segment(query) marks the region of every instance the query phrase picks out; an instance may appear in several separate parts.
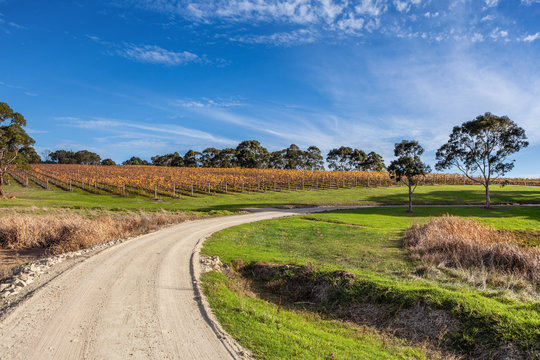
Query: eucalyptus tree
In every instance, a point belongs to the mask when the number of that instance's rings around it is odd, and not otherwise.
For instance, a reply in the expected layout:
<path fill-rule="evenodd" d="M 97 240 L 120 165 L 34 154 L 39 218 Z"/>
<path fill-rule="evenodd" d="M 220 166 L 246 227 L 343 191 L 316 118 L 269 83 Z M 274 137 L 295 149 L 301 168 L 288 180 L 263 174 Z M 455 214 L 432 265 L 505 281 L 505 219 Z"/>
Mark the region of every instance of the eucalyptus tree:
<path fill-rule="evenodd" d="M 16 112 L 6 103 L 0 101 L 0 197 L 3 198 L 5 197 L 3 186 L 6 175 L 10 167 L 16 163 L 20 165 L 27 163 L 28 160 L 24 153 L 32 153 L 30 150 L 35 142 L 26 132 L 24 128 L 26 125 L 26 120 L 20 113 Z"/>
<path fill-rule="evenodd" d="M 447 143 L 442 146 L 436 153 L 437 162 L 435 168 L 440 171 L 455 167 L 472 181 L 483 185 L 485 189 L 485 208 L 491 208 L 490 187 L 493 180 L 503 176 L 513 169 L 515 160 L 508 160 L 510 156 L 529 145 L 524 129 L 520 127 L 513 121 L 506 116 L 499 117 L 488 112 L 478 116 L 472 121 L 465 122 L 460 126 L 454 127 Z"/>
<path fill-rule="evenodd" d="M 421 161 L 420 157 L 424 152 L 423 147 L 416 141 L 404 140 L 400 143 L 395 144 L 394 155 L 397 159 L 391 162 L 387 169 L 393 178 L 405 184 L 408 188 L 408 212 L 413 212 L 412 196 L 417 187 L 420 178 L 424 176 L 431 171 L 430 167 Z"/>

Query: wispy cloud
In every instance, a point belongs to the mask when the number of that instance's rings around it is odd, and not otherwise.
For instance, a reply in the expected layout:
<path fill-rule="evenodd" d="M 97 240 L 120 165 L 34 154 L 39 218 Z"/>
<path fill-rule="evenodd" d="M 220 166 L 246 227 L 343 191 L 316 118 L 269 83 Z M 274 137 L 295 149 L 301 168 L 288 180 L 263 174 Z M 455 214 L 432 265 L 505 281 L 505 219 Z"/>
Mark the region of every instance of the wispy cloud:
<path fill-rule="evenodd" d="M 229 40 L 236 42 L 259 44 L 266 44 L 274 46 L 290 46 L 308 43 L 313 43 L 317 41 L 319 37 L 318 32 L 310 29 L 300 29 L 289 32 L 281 32 L 265 35 L 254 35 L 250 34 L 230 37 Z"/>
<path fill-rule="evenodd" d="M 493 29 L 481 25 L 498 18 L 504 20 L 506 15 L 498 11 L 500 0 L 435 2 L 424 0 L 359 0 L 355 1 L 333 0 L 225 0 L 186 2 L 174 0 L 126 0 L 130 5 L 134 3 L 143 8 L 183 17 L 194 23 L 203 24 L 244 24 L 248 26 L 270 24 L 287 27 L 287 31 L 255 34 L 249 31 L 229 35 L 229 40 L 238 42 L 287 46 L 298 44 L 310 43 L 327 39 L 334 39 L 338 36 L 365 36 L 378 31 L 387 36 L 424 39 L 430 41 L 456 41 L 477 42 L 480 34 L 485 41 L 512 41 L 503 32 L 520 34 L 523 24 L 512 18 L 501 22 L 504 26 L 511 27 L 494 33 Z M 522 0 L 522 4 L 531 5 L 540 0 Z M 259 31 L 265 27 L 254 26 Z"/>
<path fill-rule="evenodd" d="M 173 100 L 169 103 L 174 106 L 180 106 L 186 108 L 199 108 L 218 107 L 222 107 L 224 108 L 241 106 L 242 104 L 240 101 L 232 99 L 228 100 L 216 99 L 211 99 L 205 97 L 197 100 L 189 99 L 183 99 Z"/>
<path fill-rule="evenodd" d="M 536 32 L 538 33 L 528 35 L 522 38 L 522 41 L 527 42 L 532 42 L 538 39 L 540 39 L 540 32 Z"/>
<path fill-rule="evenodd" d="M 156 134 L 164 134 L 168 137 L 172 136 L 176 138 L 180 137 L 211 141 L 220 144 L 230 144 L 235 142 L 233 140 L 213 135 L 203 131 L 172 124 L 157 124 L 149 125 L 114 119 L 100 118 L 93 118 L 85 119 L 69 117 L 60 117 L 56 120 L 68 120 L 72 126 L 87 129 L 114 131 L 123 132 L 127 129 L 144 130 L 143 136 L 147 136 L 148 132 Z"/>
<path fill-rule="evenodd" d="M 200 57 L 193 53 L 186 51 L 172 51 L 153 45 L 144 45 L 126 44 L 123 49 L 118 50 L 118 54 L 128 59 L 139 62 L 144 63 L 158 64 L 170 66 L 184 65 L 185 64 L 200 61 Z"/>

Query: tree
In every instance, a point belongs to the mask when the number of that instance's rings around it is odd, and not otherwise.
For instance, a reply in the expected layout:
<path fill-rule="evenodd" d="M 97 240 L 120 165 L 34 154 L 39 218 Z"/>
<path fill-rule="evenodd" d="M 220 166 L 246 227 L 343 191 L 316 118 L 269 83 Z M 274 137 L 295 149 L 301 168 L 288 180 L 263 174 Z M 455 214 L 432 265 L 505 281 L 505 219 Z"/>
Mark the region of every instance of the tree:
<path fill-rule="evenodd" d="M 63 164 L 77 164 L 96 165 L 100 163 L 101 159 L 99 155 L 95 153 L 86 150 L 82 150 L 77 152 L 62 150 L 58 150 L 49 154 L 50 162 L 54 163 Z"/>
<path fill-rule="evenodd" d="M 76 163 L 75 153 L 72 151 L 61 150 L 57 150 L 49 154 L 50 161 L 53 163 L 64 164 L 76 164 L 77 162 Z"/>
<path fill-rule="evenodd" d="M 308 170 L 324 170 L 324 164 L 323 157 L 319 148 L 315 146 L 311 146 L 303 153 L 304 161 L 304 168 Z"/>
<path fill-rule="evenodd" d="M 79 151 L 74 154 L 75 162 L 75 163 L 79 164 L 90 165 L 96 165 L 100 164 L 101 160 L 101 157 L 97 154 L 86 150 L 82 150 L 80 151 Z"/>
<path fill-rule="evenodd" d="M 15 163 L 24 163 L 28 160 L 25 157 L 25 152 L 30 152 L 30 148 L 36 142 L 26 132 L 23 127 L 26 127 L 26 119 L 19 113 L 13 111 L 7 103 L 0 102 L 0 189 L 0 197 L 4 199 L 5 195 L 3 187 L 5 176 L 11 165 Z"/>
<path fill-rule="evenodd" d="M 201 163 L 201 158 L 202 154 L 193 150 L 188 150 L 190 151 L 187 151 L 183 158 L 183 163 L 185 167 L 200 167 Z"/>
<path fill-rule="evenodd" d="M 113 166 L 117 164 L 111 159 L 109 158 L 107 159 L 105 159 L 101 161 L 101 165 L 108 166 Z"/>
<path fill-rule="evenodd" d="M 382 156 L 372 151 L 368 154 L 364 164 L 364 170 L 369 171 L 382 171 L 386 169 Z"/>
<path fill-rule="evenodd" d="M 529 145 L 524 129 L 520 127 L 506 116 L 499 117 L 489 113 L 477 116 L 475 120 L 465 122 L 460 126 L 454 127 L 449 139 L 436 153 L 436 169 L 440 171 L 455 167 L 468 178 L 474 182 L 482 184 L 485 188 L 485 194 L 486 208 L 491 208 L 490 185 L 493 180 L 505 175 L 514 168 L 514 160 L 509 162 L 508 157 Z"/>
<path fill-rule="evenodd" d="M 431 171 L 430 167 L 422 162 L 420 158 L 424 151 L 423 147 L 416 141 L 410 141 L 404 140 L 400 143 L 395 144 L 394 154 L 397 159 L 392 161 L 388 167 L 388 171 L 393 178 L 404 183 L 408 188 L 409 197 L 408 208 L 408 212 L 413 213 L 412 202 L 412 196 L 418 184 L 419 178 L 424 176 Z"/>
<path fill-rule="evenodd" d="M 284 166 L 285 169 L 299 169 L 303 168 L 303 152 L 296 144 L 290 144 L 289 148 L 285 149 L 283 154 Z"/>
<path fill-rule="evenodd" d="M 243 168 L 264 168 L 268 167 L 269 158 L 269 154 L 267 149 L 261 145 L 258 141 L 254 140 L 247 140 L 240 143 L 236 148 L 238 165 Z"/>
<path fill-rule="evenodd" d="M 172 153 L 163 155 L 157 155 L 151 158 L 152 162 L 153 165 L 158 166 L 172 166 L 179 167 L 184 166 L 184 159 L 178 152 L 174 152 L 176 153 Z"/>
<path fill-rule="evenodd" d="M 25 146 L 20 149 L 20 155 L 21 155 L 18 159 L 17 164 L 21 166 L 23 166 L 27 164 L 34 164 L 41 163 L 41 158 L 37 153 L 33 147 L 29 146 Z"/>
<path fill-rule="evenodd" d="M 202 155 L 201 160 L 203 168 L 204 167 L 213 168 L 217 168 L 221 167 L 219 163 L 221 150 L 211 147 L 212 148 L 207 148 L 202 151 Z"/>
<path fill-rule="evenodd" d="M 365 170 L 365 165 L 367 158 L 367 154 L 363 151 L 355 148 L 350 156 L 350 166 L 351 170 Z"/>
<path fill-rule="evenodd" d="M 134 156 L 129 159 L 123 162 L 122 165 L 149 165 L 149 162 L 138 157 L 137 157 Z"/>
<path fill-rule="evenodd" d="M 237 157 L 237 153 L 236 149 L 230 148 L 226 148 L 222 150 L 221 150 L 217 156 L 218 157 L 217 161 L 218 165 L 218 167 L 223 168 L 230 168 L 237 167 L 238 165 Z"/>
<path fill-rule="evenodd" d="M 286 164 L 285 163 L 284 154 L 285 156 L 285 150 L 280 150 L 270 153 L 269 161 L 269 165 L 268 166 L 273 169 L 285 169 Z"/>
<path fill-rule="evenodd" d="M 354 151 L 352 148 L 342 146 L 338 149 L 332 149 L 328 154 L 326 159 L 329 164 L 329 169 L 336 171 L 347 171 L 352 170 L 351 161 Z"/>

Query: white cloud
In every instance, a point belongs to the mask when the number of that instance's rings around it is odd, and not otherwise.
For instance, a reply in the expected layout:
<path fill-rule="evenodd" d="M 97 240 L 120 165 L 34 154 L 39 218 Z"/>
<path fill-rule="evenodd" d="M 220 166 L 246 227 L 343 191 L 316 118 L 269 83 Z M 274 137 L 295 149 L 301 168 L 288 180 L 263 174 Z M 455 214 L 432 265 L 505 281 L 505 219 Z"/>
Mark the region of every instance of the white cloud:
<path fill-rule="evenodd" d="M 408 12 L 410 8 L 409 2 L 405 1 L 394 0 L 394 4 L 396 8 L 399 12 Z"/>
<path fill-rule="evenodd" d="M 358 14 L 363 14 L 371 16 L 376 17 L 380 16 L 387 11 L 388 7 L 387 1 L 383 0 L 360 0 L 360 4 L 359 4 L 354 8 Z"/>
<path fill-rule="evenodd" d="M 154 45 L 142 45 L 126 44 L 124 48 L 118 51 L 118 54 L 128 59 L 139 62 L 146 63 L 159 64 L 172 66 L 181 65 L 192 62 L 196 62 L 200 60 L 199 56 L 193 53 L 185 51 L 181 52 L 170 51 Z"/>
<path fill-rule="evenodd" d="M 528 35 L 522 38 L 522 41 L 528 42 L 532 42 L 538 39 L 540 39 L 540 32 L 536 32 L 538 33 Z"/>
<path fill-rule="evenodd" d="M 508 37 L 508 32 L 507 30 L 503 30 L 497 27 L 491 32 L 490 36 L 493 40 L 497 40 L 501 38 L 505 39 L 506 38 Z"/>
<path fill-rule="evenodd" d="M 275 46 L 290 46 L 309 43 L 313 43 L 317 41 L 319 34 L 315 31 L 304 29 L 300 29 L 289 32 L 282 32 L 265 35 L 245 35 L 230 37 L 230 41 L 257 44 L 267 44 Z"/>
<path fill-rule="evenodd" d="M 232 100 L 225 101 L 220 99 L 215 99 L 217 100 L 207 98 L 203 98 L 198 100 L 183 100 L 183 99 L 171 101 L 171 105 L 176 106 L 187 108 L 192 108 L 215 107 L 220 107 L 225 108 L 241 106 L 242 104 L 240 101 Z"/>
<path fill-rule="evenodd" d="M 219 24 L 224 29 L 231 29 L 230 24 L 243 24 L 247 26 L 240 31 L 233 30 L 222 30 L 225 38 L 232 41 L 257 44 L 269 44 L 277 46 L 289 46 L 314 42 L 344 36 L 360 37 L 376 31 L 389 36 L 404 38 L 420 38 L 432 41 L 479 39 L 475 34 L 479 34 L 485 39 L 510 41 L 508 34 L 512 32 L 522 32 L 510 16 L 500 13 L 497 17 L 506 19 L 507 29 L 492 33 L 484 26 L 478 26 L 483 22 L 495 20 L 495 14 L 483 14 L 479 17 L 479 11 L 486 10 L 493 11 L 500 4 L 500 0 L 484 0 L 480 1 L 456 0 L 445 2 L 418 0 L 222 0 L 203 0 L 194 2 L 186 0 L 122 0 L 130 4 L 135 3 L 145 8 L 184 18 L 198 24 Z M 279 31 L 266 32 L 268 24 L 279 27 Z M 523 0 L 523 3 L 530 4 L 539 0 Z M 424 22 L 420 20 L 437 18 L 437 21 Z"/>
<path fill-rule="evenodd" d="M 480 42 L 484 41 L 484 39 L 483 35 L 478 33 L 474 33 L 472 37 L 471 36 L 471 40 L 474 44 L 476 42 Z"/>

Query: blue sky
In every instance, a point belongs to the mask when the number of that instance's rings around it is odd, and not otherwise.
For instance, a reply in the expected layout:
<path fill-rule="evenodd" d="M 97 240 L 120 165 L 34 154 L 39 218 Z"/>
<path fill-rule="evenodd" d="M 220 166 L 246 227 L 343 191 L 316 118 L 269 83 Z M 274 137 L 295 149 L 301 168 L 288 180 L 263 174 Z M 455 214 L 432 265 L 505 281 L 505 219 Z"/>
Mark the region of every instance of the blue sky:
<path fill-rule="evenodd" d="M 508 116 L 526 129 L 531 146 L 517 155 L 513 176 L 540 176 L 537 159 L 540 155 L 540 0 L 241 0 L 191 1 L 176 0 L 50 1 L 0 0 L 0 98 L 27 117 L 29 133 L 37 140 L 36 150 L 87 149 L 120 162 L 134 155 L 146 158 L 162 153 L 214 147 L 233 147 L 243 139 L 257 139 L 272 151 L 294 143 L 302 147 L 317 145 L 324 151 L 342 145 L 380 152 L 387 162 L 392 158 L 393 144 L 402 139 L 418 139 L 426 149 L 425 161 L 433 164 L 435 150 L 446 141 L 452 127 L 487 111 Z"/>

